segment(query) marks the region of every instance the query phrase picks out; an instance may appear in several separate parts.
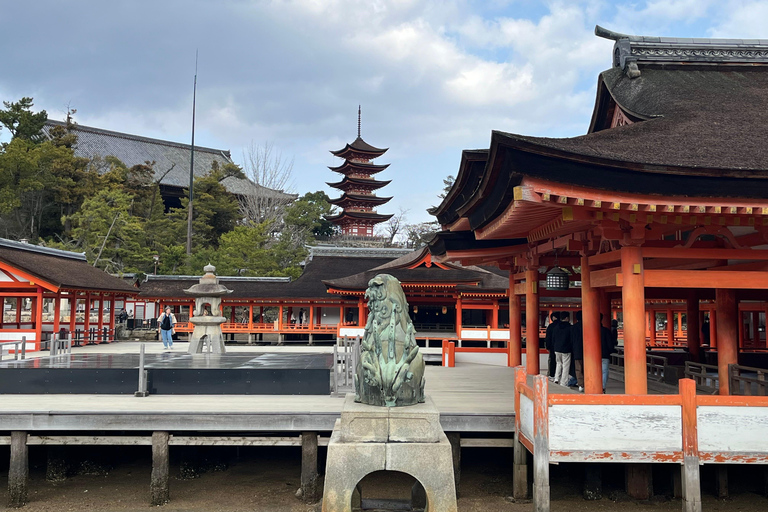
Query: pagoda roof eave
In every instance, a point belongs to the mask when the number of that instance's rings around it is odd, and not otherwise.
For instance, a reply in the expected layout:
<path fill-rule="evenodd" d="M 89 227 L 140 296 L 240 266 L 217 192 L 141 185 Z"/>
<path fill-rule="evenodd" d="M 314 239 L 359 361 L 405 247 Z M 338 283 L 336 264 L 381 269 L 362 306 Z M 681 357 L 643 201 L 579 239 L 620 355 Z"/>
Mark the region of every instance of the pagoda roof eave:
<path fill-rule="evenodd" d="M 343 206 L 344 203 L 351 202 L 362 202 L 369 203 L 373 205 L 382 205 L 390 201 L 393 197 L 381 197 L 344 193 L 340 198 L 329 200 L 329 203 L 339 206 Z"/>
<path fill-rule="evenodd" d="M 388 220 L 395 214 L 381 214 L 369 212 L 364 212 L 345 211 L 333 216 L 327 216 L 326 219 L 330 222 L 334 222 L 339 221 L 346 217 L 348 218 L 362 220 L 371 220 L 377 222 L 383 222 Z"/>
<path fill-rule="evenodd" d="M 373 190 L 379 189 L 391 183 L 392 180 L 384 180 L 380 181 L 375 179 L 359 178 L 345 176 L 342 181 L 336 182 L 325 182 L 328 186 L 339 189 L 342 187 L 349 185 L 359 185 L 369 187 Z"/>
<path fill-rule="evenodd" d="M 344 172 L 345 169 L 354 168 L 358 168 L 366 172 L 375 173 L 382 171 L 388 168 L 392 164 L 376 164 L 361 162 L 356 162 L 348 160 L 345 160 L 345 162 L 338 166 L 328 166 L 329 169 L 336 172 Z"/>
<path fill-rule="evenodd" d="M 371 158 L 375 158 L 384 154 L 389 148 L 378 148 L 371 145 L 366 142 L 359 136 L 351 143 L 346 144 L 344 148 L 336 151 L 332 151 L 330 152 L 336 156 L 344 157 L 345 154 L 352 153 L 360 153 L 374 155 L 376 155 Z"/>

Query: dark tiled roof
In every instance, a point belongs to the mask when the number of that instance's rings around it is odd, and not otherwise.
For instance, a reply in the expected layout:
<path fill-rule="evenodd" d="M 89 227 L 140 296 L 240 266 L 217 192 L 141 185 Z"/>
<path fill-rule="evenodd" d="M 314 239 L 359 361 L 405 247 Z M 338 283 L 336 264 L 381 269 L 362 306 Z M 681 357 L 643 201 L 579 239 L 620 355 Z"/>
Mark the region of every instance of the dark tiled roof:
<path fill-rule="evenodd" d="M 114 156 L 129 167 L 154 161 L 155 180 L 162 178 L 161 185 L 182 188 L 188 187 L 191 156 L 191 145 L 138 136 L 75 124 L 74 131 L 79 137 L 74 151 L 77 156 L 88 158 Z M 198 177 L 208 173 L 215 161 L 220 165 L 233 162 L 229 151 L 195 146 L 195 158 L 194 175 Z M 257 189 L 264 188 L 248 180 L 229 177 L 221 182 L 231 193 L 241 195 L 255 195 Z M 63 122 L 48 120 L 42 131 L 48 137 L 53 126 L 67 126 Z M 295 195 L 274 191 L 274 193 L 294 197 Z M 163 176 L 171 168 L 170 172 Z"/>
<path fill-rule="evenodd" d="M 360 185 L 369 188 L 373 190 L 381 188 L 391 183 L 391 180 L 378 180 L 370 178 L 362 178 L 346 176 L 339 182 L 325 182 L 331 187 L 343 190 L 346 187 L 353 185 Z"/>
<path fill-rule="evenodd" d="M 328 168 L 333 171 L 346 174 L 351 171 L 361 171 L 370 174 L 374 174 L 383 171 L 391 165 L 389 164 L 376 164 L 365 162 L 356 162 L 347 160 L 342 164 L 335 167 L 329 166 Z"/>
<path fill-rule="evenodd" d="M 365 142 L 359 135 L 351 144 L 347 144 L 343 149 L 335 151 L 331 151 L 331 153 L 337 156 L 341 156 L 350 151 L 354 151 L 366 153 L 376 154 L 379 156 L 385 153 L 389 148 L 377 148 Z"/>
<path fill-rule="evenodd" d="M 366 289 L 370 280 L 378 274 L 390 274 L 404 284 L 413 283 L 430 283 L 435 284 L 442 283 L 455 284 L 468 291 L 495 291 L 502 292 L 508 288 L 508 278 L 476 266 L 465 267 L 455 264 L 447 264 L 448 268 L 444 269 L 434 264 L 430 267 L 420 266 L 413 268 L 408 268 L 423 258 L 427 252 L 426 247 L 379 266 L 354 275 L 332 280 L 325 280 L 324 284 L 330 288 L 341 290 L 362 291 Z"/>
<path fill-rule="evenodd" d="M 136 291 L 132 286 L 124 281 L 88 264 L 83 254 L 51 249 L 0 239 L 0 261 L 17 268 L 21 271 L 63 289 L 91 290 L 132 293 Z"/>
<path fill-rule="evenodd" d="M 454 184 L 443 199 L 440 205 L 428 209 L 428 213 L 435 216 L 440 224 L 444 226 L 458 220 L 457 210 L 465 204 L 480 183 L 488 158 L 489 150 L 463 150 L 460 165 Z"/>
<path fill-rule="evenodd" d="M 329 201 L 331 204 L 343 206 L 343 204 L 349 201 L 353 202 L 358 201 L 371 203 L 375 205 L 381 205 L 386 203 L 392 199 L 392 197 L 380 197 L 370 194 L 362 194 L 348 193 L 344 192 L 341 197 Z"/>
<path fill-rule="evenodd" d="M 302 275 L 296 281 L 275 283 L 252 280 L 231 281 L 224 277 L 219 277 L 219 281 L 234 292 L 226 297 L 232 299 L 276 299 L 280 298 L 311 299 L 329 299 L 323 280 L 334 279 L 362 271 L 389 261 L 391 258 L 315 256 L 306 266 Z M 188 280 L 154 278 L 149 281 L 140 283 L 140 296 L 148 298 L 180 298 L 189 297 L 183 290 L 198 282 L 199 278 L 190 276 Z"/>
<path fill-rule="evenodd" d="M 338 221 L 346 217 L 364 220 L 372 220 L 378 222 L 382 222 L 391 218 L 394 214 L 379 214 L 375 212 L 361 212 L 345 210 L 338 214 L 331 216 L 326 216 L 326 220 L 333 222 Z"/>
<path fill-rule="evenodd" d="M 713 66 L 693 68 L 645 67 L 638 78 L 631 79 L 619 68 L 613 68 L 600 74 L 601 87 L 626 111 L 649 118 L 630 125 L 599 131 L 578 137 L 560 139 L 532 137 L 508 134 L 510 138 L 574 154 L 632 164 L 705 169 L 757 171 L 744 173 L 744 177 L 768 177 L 768 149 L 764 142 L 768 137 L 768 126 L 759 113 L 768 110 L 768 66 L 743 67 Z"/>

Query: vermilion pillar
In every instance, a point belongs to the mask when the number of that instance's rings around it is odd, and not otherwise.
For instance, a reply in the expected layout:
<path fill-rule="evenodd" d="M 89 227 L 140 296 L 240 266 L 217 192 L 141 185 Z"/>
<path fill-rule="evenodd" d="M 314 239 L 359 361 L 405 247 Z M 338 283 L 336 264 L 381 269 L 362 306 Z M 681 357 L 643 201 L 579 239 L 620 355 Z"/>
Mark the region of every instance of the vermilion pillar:
<path fill-rule="evenodd" d="M 513 273 L 510 272 L 509 310 L 509 325 L 510 335 L 508 349 L 508 366 L 514 367 L 522 364 L 521 356 L 522 352 L 521 313 L 521 301 L 520 296 L 515 294 Z"/>
<path fill-rule="evenodd" d="M 538 269 L 530 269 L 526 271 L 526 366 L 528 374 L 535 375 L 539 374 L 539 297 L 538 290 L 539 276 Z"/>
<path fill-rule="evenodd" d="M 738 313 L 735 290 L 727 289 L 716 289 L 717 338 L 719 387 L 719 395 L 729 395 L 728 364 L 737 364 L 738 360 Z"/>
<path fill-rule="evenodd" d="M 585 393 L 596 394 L 602 393 L 602 368 L 601 353 L 599 297 L 597 290 L 591 286 L 591 277 L 587 255 L 581 257 L 581 280 L 583 336 L 583 354 Z"/>
<path fill-rule="evenodd" d="M 58 339 L 58 335 L 60 327 L 60 320 L 61 298 L 61 292 L 57 292 L 54 301 L 54 314 L 53 335 L 53 339 Z"/>
<path fill-rule="evenodd" d="M 686 314 L 687 344 L 688 350 L 691 357 L 694 362 L 699 361 L 700 347 L 701 343 L 700 336 L 700 329 L 699 318 L 700 316 L 698 295 L 694 289 L 688 293 Z"/>
<path fill-rule="evenodd" d="M 674 346 L 675 328 L 674 313 L 672 309 L 667 309 L 666 313 L 667 323 L 666 327 L 667 341 L 667 346 L 670 347 Z"/>
<path fill-rule="evenodd" d="M 623 327 L 625 362 L 625 393 L 638 395 L 647 394 L 647 374 L 646 357 L 645 324 L 644 274 L 643 268 L 642 251 L 640 247 L 622 247 L 621 252 L 621 266 L 623 282 L 622 294 Z"/>
<path fill-rule="evenodd" d="M 458 297 L 456 304 L 456 316 L 455 325 L 457 337 L 461 340 L 462 320 L 462 302 L 461 297 Z"/>

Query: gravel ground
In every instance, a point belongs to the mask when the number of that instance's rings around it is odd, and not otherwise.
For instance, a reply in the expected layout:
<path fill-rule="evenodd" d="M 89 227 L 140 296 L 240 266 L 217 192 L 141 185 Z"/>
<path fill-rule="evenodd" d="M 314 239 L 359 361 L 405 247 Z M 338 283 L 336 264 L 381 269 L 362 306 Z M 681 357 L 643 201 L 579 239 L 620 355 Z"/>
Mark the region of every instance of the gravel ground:
<path fill-rule="evenodd" d="M 171 502 L 162 508 L 166 511 L 219 512 L 254 511 L 277 512 L 319 512 L 319 504 L 304 504 L 294 496 L 299 485 L 300 459 L 298 449 L 272 448 L 219 450 L 176 451 L 171 465 Z M 23 510 L 30 512 L 94 511 L 114 512 L 158 510 L 149 506 L 149 447 L 126 449 L 101 448 L 98 453 L 84 453 L 83 449 L 71 448 L 66 453 L 71 472 L 79 471 L 62 482 L 52 483 L 45 480 L 45 453 L 42 448 L 31 449 L 30 502 Z M 669 468 L 655 469 L 654 488 L 658 494 L 650 502 L 636 502 L 622 493 L 623 470 L 620 465 L 606 465 L 604 469 L 604 498 L 597 501 L 585 501 L 581 496 L 582 467 L 575 465 L 552 466 L 552 512 L 609 511 L 680 511 L 680 500 L 671 499 Z M 459 508 L 460 512 L 515 511 L 532 511 L 532 503 L 512 503 L 508 498 L 511 492 L 511 450 L 465 449 L 463 453 Z M 762 470 L 737 467 L 731 470 L 731 499 L 719 500 L 713 495 L 714 471 L 706 466 L 702 473 L 704 511 L 749 511 L 768 510 L 768 499 L 757 493 L 762 483 Z M 407 496 L 412 481 L 402 475 L 382 474 L 367 478 L 363 483 L 363 497 L 400 498 Z M 7 473 L 2 471 L 0 505 L 7 504 Z M 182 473 L 190 477 L 187 461 L 195 460 L 196 478 L 182 478 Z"/>

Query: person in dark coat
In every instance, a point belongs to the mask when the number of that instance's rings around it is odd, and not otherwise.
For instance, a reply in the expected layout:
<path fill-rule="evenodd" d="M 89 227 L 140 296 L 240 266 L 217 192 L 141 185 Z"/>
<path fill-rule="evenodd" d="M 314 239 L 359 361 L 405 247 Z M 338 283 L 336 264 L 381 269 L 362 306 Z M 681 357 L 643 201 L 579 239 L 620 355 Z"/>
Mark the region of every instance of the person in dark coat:
<path fill-rule="evenodd" d="M 572 350 L 572 357 L 574 365 L 576 378 L 579 391 L 584 392 L 584 382 L 583 361 L 584 357 L 583 352 L 583 334 L 582 313 L 579 311 L 574 314 L 574 323 L 571 327 L 571 333 L 573 349 Z"/>
<path fill-rule="evenodd" d="M 555 353 L 556 361 L 555 382 L 563 386 L 567 387 L 570 376 L 570 371 L 571 355 L 573 348 L 571 333 L 571 326 L 569 322 L 569 314 L 566 312 L 560 312 L 560 321 L 553 329 L 552 336 Z"/>
<path fill-rule="evenodd" d="M 603 318 L 603 313 L 600 314 L 601 326 L 601 347 L 602 369 L 602 383 L 603 393 L 605 393 L 609 371 L 610 358 L 611 354 L 615 353 L 618 345 L 618 321 L 613 319 L 611 323 L 612 327 L 611 329 L 604 327 L 602 322 Z"/>
<path fill-rule="evenodd" d="M 549 372 L 548 375 L 552 381 L 555 376 L 556 364 L 554 346 L 552 338 L 552 333 L 554 329 L 559 322 L 559 312 L 553 312 L 550 316 L 550 322 L 546 329 L 545 342 L 545 348 L 549 351 L 548 368 Z"/>

